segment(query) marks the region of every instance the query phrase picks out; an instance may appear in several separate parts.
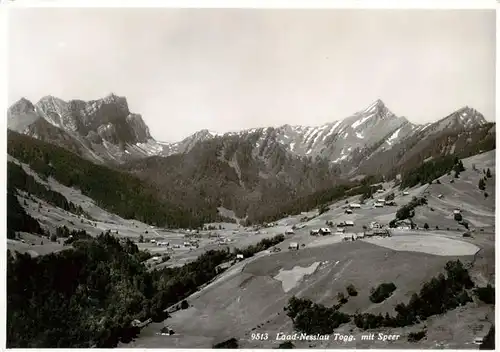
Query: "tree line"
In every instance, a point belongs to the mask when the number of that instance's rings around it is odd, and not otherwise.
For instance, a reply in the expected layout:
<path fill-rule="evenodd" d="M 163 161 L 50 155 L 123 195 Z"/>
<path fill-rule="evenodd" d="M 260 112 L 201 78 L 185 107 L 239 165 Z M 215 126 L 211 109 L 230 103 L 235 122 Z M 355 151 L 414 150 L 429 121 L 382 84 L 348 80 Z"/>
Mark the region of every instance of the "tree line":
<path fill-rule="evenodd" d="M 8 162 L 7 167 L 7 182 L 8 186 L 24 191 L 43 200 L 52 205 L 77 215 L 86 214 L 81 207 L 67 200 L 67 198 L 61 194 L 48 188 L 44 185 L 36 181 L 34 177 L 26 173 L 20 165 L 12 162 Z"/>
<path fill-rule="evenodd" d="M 173 204 L 160 200 L 161 193 L 158 189 L 127 172 L 115 170 L 105 166 L 95 164 L 76 155 L 60 147 L 8 130 L 8 154 L 29 165 L 41 178 L 52 177 L 65 186 L 77 188 L 85 195 L 93 199 L 97 205 L 124 218 L 130 219 L 132 218 L 153 225 L 174 228 L 195 228 L 201 226 L 205 219 L 191 214 L 189 210 Z M 51 197 L 55 197 L 52 193 Z"/>

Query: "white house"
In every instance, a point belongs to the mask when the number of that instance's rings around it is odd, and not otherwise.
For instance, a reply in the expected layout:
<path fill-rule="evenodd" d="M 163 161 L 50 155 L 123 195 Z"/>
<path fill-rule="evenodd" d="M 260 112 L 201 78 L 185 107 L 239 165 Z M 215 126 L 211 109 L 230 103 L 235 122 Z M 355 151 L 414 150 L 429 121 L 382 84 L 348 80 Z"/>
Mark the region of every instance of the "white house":
<path fill-rule="evenodd" d="M 189 242 L 185 242 L 182 244 L 186 247 L 190 247 L 191 245 L 191 243 Z"/>
<path fill-rule="evenodd" d="M 339 233 L 343 233 L 345 232 L 345 228 L 341 227 L 337 227 L 336 232 Z"/>
<path fill-rule="evenodd" d="M 354 222 L 350 220 L 346 220 L 348 221 L 344 221 L 345 226 L 354 226 Z"/>
<path fill-rule="evenodd" d="M 351 203 L 350 206 L 350 208 L 361 208 L 361 205 L 358 203 Z"/>
<path fill-rule="evenodd" d="M 323 235 L 329 235 L 331 234 L 331 230 L 328 228 L 320 228 L 319 232 Z"/>
<path fill-rule="evenodd" d="M 161 261 L 161 257 L 157 256 L 154 257 L 150 259 L 153 261 Z"/>
<path fill-rule="evenodd" d="M 385 201 L 384 199 L 377 199 L 377 203 L 378 202 L 383 204 Z"/>
<path fill-rule="evenodd" d="M 456 209 L 452 212 L 455 214 L 460 214 L 461 212 L 461 210 L 460 209 Z"/>
<path fill-rule="evenodd" d="M 241 260 L 243 260 L 244 259 L 244 255 L 242 254 L 237 254 L 236 257 L 236 259 Z"/>
<path fill-rule="evenodd" d="M 319 233 L 319 229 L 314 229 L 310 231 L 310 235 L 318 235 Z"/>
<path fill-rule="evenodd" d="M 379 207 L 383 207 L 383 203 L 376 202 L 374 205 L 374 207 L 381 208 Z"/>
<path fill-rule="evenodd" d="M 298 250 L 299 247 L 297 242 L 291 242 L 289 245 L 289 249 Z"/>
<path fill-rule="evenodd" d="M 438 198 L 442 198 L 443 196 L 444 195 L 440 194 L 439 193 Z"/>
<path fill-rule="evenodd" d="M 290 234 L 294 234 L 294 233 L 293 229 L 287 229 L 285 232 L 285 234 L 290 235 Z"/>
<path fill-rule="evenodd" d="M 350 209 L 346 209 L 345 212 L 347 214 L 352 214 L 352 210 Z"/>
<path fill-rule="evenodd" d="M 404 191 L 403 194 L 404 195 L 409 195 L 409 192 L 408 191 Z"/>

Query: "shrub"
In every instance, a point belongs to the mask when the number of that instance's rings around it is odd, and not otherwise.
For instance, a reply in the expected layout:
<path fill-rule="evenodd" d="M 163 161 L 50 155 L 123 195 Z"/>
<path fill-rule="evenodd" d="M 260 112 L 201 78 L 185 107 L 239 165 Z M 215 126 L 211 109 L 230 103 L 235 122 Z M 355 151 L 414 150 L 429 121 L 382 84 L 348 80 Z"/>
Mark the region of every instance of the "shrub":
<path fill-rule="evenodd" d="M 184 299 L 181 303 L 180 307 L 181 309 L 185 309 L 189 308 L 189 305 L 187 301 L 185 300 Z"/>
<path fill-rule="evenodd" d="M 426 332 L 425 330 L 421 330 L 423 331 L 409 333 L 408 337 L 408 341 L 411 342 L 415 342 L 419 341 L 426 336 Z"/>
<path fill-rule="evenodd" d="M 284 342 L 280 344 L 279 344 L 278 348 L 281 349 L 291 349 L 295 348 L 295 346 L 291 341 L 288 341 Z"/>
<path fill-rule="evenodd" d="M 319 209 L 319 213 L 320 215 L 328 211 L 329 209 L 329 207 L 325 205 L 321 205 Z"/>
<path fill-rule="evenodd" d="M 484 179 L 481 178 L 479 181 L 478 186 L 479 189 L 483 191 L 485 190 L 485 183 Z"/>
<path fill-rule="evenodd" d="M 486 177 L 489 178 L 491 178 L 492 177 L 490 169 L 488 168 L 486 173 Z"/>
<path fill-rule="evenodd" d="M 338 311 L 337 308 L 329 308 L 320 304 L 316 304 L 309 300 L 291 297 L 288 304 L 284 309 L 292 320 L 294 328 L 299 331 L 309 334 L 330 334 L 343 323 L 347 323 L 350 319 L 349 315 L 343 313 Z"/>
<path fill-rule="evenodd" d="M 454 215 L 454 219 L 457 221 L 462 221 L 463 218 L 461 214 L 459 213 L 455 214 Z"/>
<path fill-rule="evenodd" d="M 376 289 L 372 289 L 369 299 L 374 303 L 379 303 L 383 301 L 392 295 L 392 294 L 396 289 L 396 287 L 394 283 L 381 283 Z"/>
<path fill-rule="evenodd" d="M 238 342 L 234 337 L 232 338 L 217 344 L 213 345 L 213 348 L 228 349 L 236 349 L 239 347 Z"/>
<path fill-rule="evenodd" d="M 342 305 L 348 302 L 348 300 L 342 292 L 339 292 L 337 295 L 337 299 L 339 303 L 340 304 Z"/>
<path fill-rule="evenodd" d="M 487 192 L 485 192 L 484 195 L 485 199 L 486 198 L 489 196 Z"/>
<path fill-rule="evenodd" d="M 425 223 L 424 225 L 424 229 L 427 229 L 425 230 L 429 229 L 429 227 L 428 223 Z"/>
<path fill-rule="evenodd" d="M 358 293 L 353 284 L 351 284 L 346 287 L 346 290 L 350 297 L 351 296 L 357 296 Z"/>
<path fill-rule="evenodd" d="M 474 290 L 474 294 L 482 301 L 485 303 L 490 304 L 494 304 L 495 302 L 495 289 L 489 284 L 485 287 L 480 287 Z"/>

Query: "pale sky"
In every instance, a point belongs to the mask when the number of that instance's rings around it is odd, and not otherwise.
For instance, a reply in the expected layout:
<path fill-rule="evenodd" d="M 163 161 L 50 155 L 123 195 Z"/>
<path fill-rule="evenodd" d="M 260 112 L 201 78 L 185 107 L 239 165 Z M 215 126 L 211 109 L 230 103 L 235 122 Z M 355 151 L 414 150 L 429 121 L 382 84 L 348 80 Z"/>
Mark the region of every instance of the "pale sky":
<path fill-rule="evenodd" d="M 35 103 L 43 96 L 51 95 L 66 99 L 93 100 L 112 93 L 126 97 L 131 111 L 142 115 L 154 138 L 163 141 L 177 141 L 201 129 L 224 132 L 264 126 L 295 125 L 317 125 L 345 118 L 380 98 L 396 114 L 416 123 L 435 121 L 466 105 L 477 109 L 490 121 L 495 121 L 495 10 L 381 10 L 193 9 L 89 9 L 26 8 L 9 10 L 9 105 L 24 96 Z"/>

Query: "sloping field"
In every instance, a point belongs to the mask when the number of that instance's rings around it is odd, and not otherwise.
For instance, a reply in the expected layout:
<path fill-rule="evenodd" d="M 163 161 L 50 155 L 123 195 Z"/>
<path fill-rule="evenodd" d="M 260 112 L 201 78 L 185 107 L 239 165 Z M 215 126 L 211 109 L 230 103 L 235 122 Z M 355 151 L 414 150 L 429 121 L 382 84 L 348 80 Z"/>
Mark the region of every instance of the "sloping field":
<path fill-rule="evenodd" d="M 462 160 L 466 170 L 460 173 L 460 177 L 456 179 L 451 175 L 446 175 L 439 178 L 441 184 L 434 183 L 427 188 L 428 198 L 428 205 L 416 209 L 414 221 L 421 227 L 426 221 L 431 229 L 437 226 L 441 229 L 449 228 L 455 230 L 458 228 L 465 231 L 465 228 L 454 220 L 453 209 L 460 209 L 464 220 L 468 222 L 472 228 L 482 228 L 484 231 L 493 232 L 495 227 L 495 169 L 494 165 L 495 159 L 495 150 Z M 482 171 L 489 168 L 493 176 L 487 180 L 485 192 L 478 189 L 478 184 L 480 179 L 486 175 Z M 476 170 L 471 167 L 474 163 Z M 483 196 L 486 191 L 488 197 Z M 442 198 L 437 197 L 442 194 Z M 453 179 L 453 183 L 449 182 Z"/>
<path fill-rule="evenodd" d="M 363 241 L 394 250 L 399 251 L 404 251 L 421 252 L 435 255 L 446 256 L 471 256 L 478 252 L 480 248 L 470 243 L 443 237 L 425 235 L 425 231 L 422 235 L 410 235 L 395 236 L 388 238 L 369 238 L 363 239 Z"/>
<path fill-rule="evenodd" d="M 164 322 L 176 332 L 175 338 L 155 335 L 165 323 L 152 324 L 144 329 L 139 338 L 125 347 L 151 348 L 155 347 L 172 348 L 188 348 L 201 347 L 210 348 L 212 344 L 233 337 L 240 339 L 240 346 L 247 348 L 271 348 L 277 344 L 274 338 L 264 342 L 251 341 L 250 336 L 251 332 L 267 332 L 272 336 L 278 332 L 293 333 L 292 321 L 283 313 L 283 308 L 292 295 L 309 298 L 316 302 L 330 306 L 336 303 L 336 294 L 341 291 L 345 293 L 345 287 L 351 283 L 357 288 L 359 295 L 353 298 L 342 308 L 345 312 L 353 313 L 357 310 L 376 313 L 381 312 L 392 311 L 398 302 L 407 302 L 411 294 L 419 290 L 422 282 L 429 279 L 442 271 L 449 257 L 435 256 L 422 253 L 395 251 L 360 241 L 354 241 L 333 245 L 279 253 L 264 256 L 245 265 L 241 273 L 236 272 L 222 281 L 207 288 L 188 300 L 192 306 L 186 310 L 177 312 Z M 369 300 L 370 289 L 383 282 L 394 282 L 398 288 L 390 299 L 380 304 L 373 304 Z M 290 270 L 301 277 L 285 287 L 282 281 L 275 278 Z M 415 263 L 419 263 L 419 270 L 415 270 Z M 304 268 L 310 268 L 309 272 L 304 272 Z"/>

